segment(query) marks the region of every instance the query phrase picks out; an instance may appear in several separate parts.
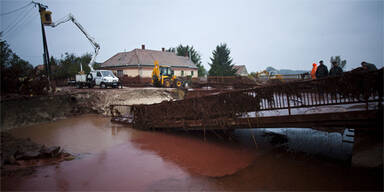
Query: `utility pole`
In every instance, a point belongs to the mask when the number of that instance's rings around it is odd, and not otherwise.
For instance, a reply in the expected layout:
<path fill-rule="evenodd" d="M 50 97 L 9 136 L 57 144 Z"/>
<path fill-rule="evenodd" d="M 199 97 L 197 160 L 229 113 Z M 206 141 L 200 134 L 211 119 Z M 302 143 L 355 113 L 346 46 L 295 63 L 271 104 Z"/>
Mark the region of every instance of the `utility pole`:
<path fill-rule="evenodd" d="M 37 5 L 39 9 L 41 25 L 43 41 L 43 50 L 44 48 L 43 59 L 45 68 L 47 76 L 49 81 L 51 81 L 51 67 L 49 57 L 49 55 L 47 43 L 45 32 L 45 30 L 43 22 L 43 18 L 44 14 L 41 14 L 49 7 L 45 5 L 33 1 L 31 2 L 35 4 L 35 6 Z"/>

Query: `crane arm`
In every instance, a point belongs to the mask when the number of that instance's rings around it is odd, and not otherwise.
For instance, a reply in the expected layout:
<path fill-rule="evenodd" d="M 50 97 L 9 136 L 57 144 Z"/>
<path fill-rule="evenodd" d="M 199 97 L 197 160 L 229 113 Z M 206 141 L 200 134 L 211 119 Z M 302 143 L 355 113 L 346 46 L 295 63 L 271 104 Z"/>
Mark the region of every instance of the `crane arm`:
<path fill-rule="evenodd" d="M 64 18 L 50 25 L 52 27 L 56 27 L 61 24 L 70 21 L 72 21 L 86 37 L 94 48 L 94 54 L 89 64 L 88 64 L 92 72 L 93 70 L 94 72 L 93 65 L 95 63 L 100 47 L 93 37 L 88 34 L 82 25 L 78 22 L 77 21 L 74 16 L 70 13 L 69 15 Z"/>

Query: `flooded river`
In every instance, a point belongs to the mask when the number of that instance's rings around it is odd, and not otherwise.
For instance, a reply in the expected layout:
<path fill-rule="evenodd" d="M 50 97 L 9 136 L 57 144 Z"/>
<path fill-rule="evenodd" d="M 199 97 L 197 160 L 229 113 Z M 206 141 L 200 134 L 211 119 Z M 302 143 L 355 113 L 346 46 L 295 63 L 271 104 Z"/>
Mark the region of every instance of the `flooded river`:
<path fill-rule="evenodd" d="M 96 115 L 84 115 L 78 117 L 10 130 L 13 135 L 19 137 L 28 137 L 39 143 L 49 145 L 59 145 L 71 153 L 76 154 L 77 158 L 71 161 L 66 161 L 56 165 L 38 167 L 33 174 L 21 177 L 14 177 L 2 178 L 2 190 L 123 190 L 127 191 L 162 190 L 184 191 L 189 190 L 299 190 L 382 190 L 382 171 L 375 169 L 352 168 L 348 164 L 352 151 L 353 144 L 342 142 L 343 138 L 340 133 L 329 133 L 307 129 L 274 129 L 236 130 L 232 136 L 232 141 L 216 138 L 211 134 L 205 142 L 203 137 L 196 134 L 142 131 L 137 130 L 118 124 L 111 123 L 109 118 Z"/>

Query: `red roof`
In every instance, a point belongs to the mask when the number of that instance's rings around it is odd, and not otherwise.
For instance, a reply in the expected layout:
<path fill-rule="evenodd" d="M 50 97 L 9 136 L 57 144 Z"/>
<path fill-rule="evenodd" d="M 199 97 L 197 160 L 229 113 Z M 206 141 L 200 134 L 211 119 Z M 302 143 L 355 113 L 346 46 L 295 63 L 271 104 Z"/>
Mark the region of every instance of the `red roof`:
<path fill-rule="evenodd" d="M 147 66 L 153 66 L 155 60 L 159 60 L 158 61 L 160 65 L 167 65 L 175 67 L 198 68 L 196 66 L 188 57 L 178 56 L 175 53 L 171 52 L 160 51 L 143 49 L 135 49 L 129 52 L 122 52 L 118 53 L 112 57 L 101 64 L 101 67 L 112 67 L 135 66 L 140 65 Z"/>
<path fill-rule="evenodd" d="M 232 67 L 237 70 L 236 73 L 238 75 L 247 75 L 248 73 L 245 65 L 236 65 Z"/>

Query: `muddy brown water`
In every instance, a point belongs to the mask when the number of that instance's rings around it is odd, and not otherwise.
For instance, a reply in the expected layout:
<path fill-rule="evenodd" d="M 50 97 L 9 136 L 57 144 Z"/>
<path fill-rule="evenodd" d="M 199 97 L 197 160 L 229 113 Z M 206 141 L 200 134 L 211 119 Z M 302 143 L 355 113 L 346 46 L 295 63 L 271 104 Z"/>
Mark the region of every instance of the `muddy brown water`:
<path fill-rule="evenodd" d="M 109 118 L 96 115 L 84 115 L 77 117 L 10 130 L 12 134 L 19 137 L 28 137 L 39 143 L 49 145 L 60 145 L 68 151 L 77 155 L 77 159 L 58 164 L 38 167 L 32 175 L 2 178 L 2 190 L 119 190 L 132 191 L 171 190 L 175 191 L 198 190 L 338 190 L 382 190 L 382 170 L 355 168 L 348 166 L 347 160 L 351 153 L 352 146 L 343 144 L 341 140 L 341 135 L 336 133 L 326 133 L 309 129 L 275 129 L 239 130 L 234 133 L 235 143 L 210 137 L 205 142 L 201 136 L 193 134 L 141 131 L 110 122 Z M 252 134 L 257 142 L 257 148 L 253 141 Z"/>

